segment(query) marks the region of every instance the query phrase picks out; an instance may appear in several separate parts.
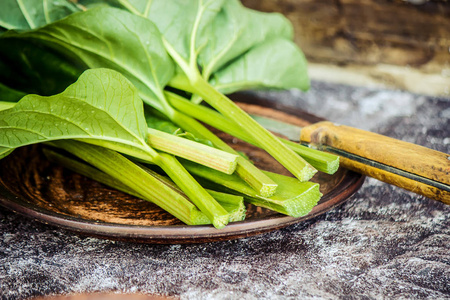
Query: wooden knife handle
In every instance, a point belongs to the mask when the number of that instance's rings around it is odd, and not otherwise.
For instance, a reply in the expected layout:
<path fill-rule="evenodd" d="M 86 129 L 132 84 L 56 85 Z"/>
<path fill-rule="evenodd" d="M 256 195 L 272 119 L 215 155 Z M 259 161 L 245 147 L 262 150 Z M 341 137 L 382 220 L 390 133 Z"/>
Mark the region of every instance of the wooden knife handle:
<path fill-rule="evenodd" d="M 332 122 L 319 122 L 302 129 L 300 138 L 301 142 L 307 143 L 325 151 L 334 153 L 340 156 L 340 165 L 346 168 L 434 199 L 450 204 L 450 155 L 421 146 L 387 137 L 382 135 L 346 126 L 333 124 Z"/>

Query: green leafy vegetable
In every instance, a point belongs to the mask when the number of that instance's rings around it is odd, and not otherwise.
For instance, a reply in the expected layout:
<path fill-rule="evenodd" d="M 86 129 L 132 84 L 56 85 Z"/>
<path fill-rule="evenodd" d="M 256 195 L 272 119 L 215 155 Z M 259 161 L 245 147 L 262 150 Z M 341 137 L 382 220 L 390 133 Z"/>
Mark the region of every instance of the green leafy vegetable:
<path fill-rule="evenodd" d="M 174 110 L 166 101 L 162 89 L 173 72 L 174 67 L 171 60 L 165 52 L 158 32 L 149 20 L 112 8 L 99 8 L 72 15 L 63 20 L 51 24 L 36 30 L 19 34 L 11 32 L 2 38 L 6 39 L 15 38 L 42 42 L 56 50 L 63 48 L 67 52 L 77 56 L 77 60 L 82 62 L 88 67 L 106 67 L 115 69 L 125 75 L 140 90 L 140 95 L 145 102 L 163 113 L 174 122 L 184 128 L 189 127 L 188 131 L 198 134 L 199 131 L 205 131 L 202 125 L 194 122 L 181 113 Z M 242 160 L 238 168 L 238 173 L 257 189 L 266 194 L 274 192 L 276 185 L 258 170 Z M 224 143 L 217 140 L 214 144 L 222 150 L 231 151 L 231 147 L 224 147 Z M 106 15 L 102 22 L 98 22 L 99 17 Z M 114 24 L 114 26 L 108 26 L 108 22 Z M 147 25 L 151 30 L 147 31 Z"/>
<path fill-rule="evenodd" d="M 203 188 L 173 155 L 178 155 L 222 170 L 232 175 L 216 176 L 214 171 L 207 175 L 200 175 L 206 168 L 186 164 L 191 172 L 244 194 L 249 202 L 295 216 L 306 214 L 321 196 L 317 185 L 306 181 L 317 171 L 294 151 L 301 152 L 296 147 L 272 135 L 223 94 L 246 89 L 274 88 L 279 89 L 294 88 L 306 90 L 309 86 L 304 55 L 292 41 L 292 25 L 280 14 L 257 12 L 246 8 L 237 0 L 54 0 L 6 0 L 4 6 L 10 8 L 9 13 L 0 13 L 0 27 L 10 30 L 0 34 L 0 142 L 0 159 L 18 147 L 35 143 L 52 141 L 100 170 L 87 167 L 99 180 L 114 179 L 112 184 L 126 191 L 156 203 L 176 215 L 187 224 L 211 223 L 220 229 L 230 221 L 243 219 L 242 197 L 211 193 Z M 216 136 L 196 119 L 218 127 L 263 148 L 281 163 L 299 179 L 280 177 L 260 170 Z M 121 152 L 136 161 L 156 164 L 171 178 L 170 184 L 115 151 Z M 168 101 L 167 88 L 192 100 L 187 111 Z M 197 104 L 203 99 L 217 110 L 210 114 L 218 120 L 203 119 L 199 114 L 205 111 Z M 182 136 L 214 146 L 218 150 L 178 137 L 180 131 Z M 136 174 L 143 177 L 148 186 L 142 187 Z M 15 101 L 22 99 L 14 106 L 1 101 Z M 173 135 L 157 131 L 159 126 Z M 143 110 L 143 102 L 153 108 Z M 173 195 L 176 204 L 167 203 Z M 164 121 L 153 117 L 155 111 Z M 151 189 L 158 189 L 164 183 L 160 193 Z M 98 161 L 103 152 L 106 158 Z"/>
<path fill-rule="evenodd" d="M 18 147 L 36 143 L 60 140 L 74 139 L 94 144 L 118 151 L 145 161 L 154 163 L 164 169 L 183 191 L 211 221 L 218 228 L 225 226 L 229 220 L 229 215 L 186 171 L 177 161 L 174 157 L 162 153 L 158 153 L 149 146 L 146 141 L 148 128 L 145 120 L 142 101 L 138 96 L 136 88 L 120 73 L 107 69 L 92 69 L 82 74 L 77 82 L 68 87 L 63 93 L 53 96 L 46 97 L 34 95 L 27 95 L 12 108 L 0 111 L 0 149 L 3 156 L 13 149 Z"/>
<path fill-rule="evenodd" d="M 122 6 L 133 13 L 150 19 L 157 25 L 163 36 L 164 43 L 167 49 L 189 80 L 196 76 L 199 70 L 203 78 L 208 81 L 212 77 L 225 77 L 227 73 L 236 71 L 219 72 L 223 69 L 228 69 L 228 65 L 237 59 L 244 58 L 243 62 L 237 63 L 231 68 L 235 70 L 245 63 L 251 63 L 253 67 L 261 67 L 268 68 L 270 72 L 259 72 L 259 77 L 255 78 L 255 74 L 246 74 L 245 83 L 233 90 L 253 88 L 297 88 L 305 90 L 310 86 L 306 72 L 306 62 L 300 50 L 291 42 L 293 35 L 292 25 L 285 17 L 279 14 L 258 12 L 244 7 L 238 0 L 216 1 L 189 0 L 185 1 L 145 0 L 118 0 Z M 283 72 L 287 66 L 294 66 L 287 72 Z M 244 78 L 237 78 L 241 83 Z M 218 82 L 216 78 L 213 83 Z"/>

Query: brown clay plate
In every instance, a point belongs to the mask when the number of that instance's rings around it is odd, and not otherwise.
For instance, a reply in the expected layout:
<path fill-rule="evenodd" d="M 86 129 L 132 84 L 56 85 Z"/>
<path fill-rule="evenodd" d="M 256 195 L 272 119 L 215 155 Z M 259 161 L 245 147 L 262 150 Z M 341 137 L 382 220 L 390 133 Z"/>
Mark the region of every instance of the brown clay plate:
<path fill-rule="evenodd" d="M 341 204 L 360 188 L 364 180 L 364 176 L 342 168 L 334 175 L 327 175 L 319 172 L 312 180 L 320 183 L 323 196 L 318 205 L 306 216 L 299 218 L 290 217 L 263 208 L 247 205 L 247 218 L 243 221 L 230 224 L 223 229 L 218 230 L 211 226 L 186 226 L 153 204 L 116 191 L 45 160 L 38 145 L 18 149 L 0 162 L 0 204 L 14 211 L 42 222 L 60 227 L 76 233 L 111 239 L 150 243 L 199 243 L 234 239 L 251 236 L 278 229 L 315 217 Z M 319 121 L 320 119 L 297 109 L 261 99 L 248 94 L 234 97 L 246 111 L 302 126 Z M 287 171 L 273 160 L 264 152 L 245 143 L 236 140 L 222 133 L 217 133 L 235 148 L 246 153 L 259 168 L 288 175 Z"/>

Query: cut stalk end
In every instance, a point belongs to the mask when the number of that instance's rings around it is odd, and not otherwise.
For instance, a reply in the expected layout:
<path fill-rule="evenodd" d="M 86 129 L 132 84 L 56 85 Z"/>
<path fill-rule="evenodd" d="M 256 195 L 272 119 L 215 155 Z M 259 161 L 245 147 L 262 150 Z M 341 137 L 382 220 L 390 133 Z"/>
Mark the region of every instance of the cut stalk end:
<path fill-rule="evenodd" d="M 227 174 L 232 174 L 236 168 L 238 156 L 212 147 L 167 133 L 150 128 L 148 130 L 147 142 L 152 148 L 198 163 Z"/>
<path fill-rule="evenodd" d="M 302 182 L 306 182 L 310 180 L 318 171 L 313 167 L 308 164 L 304 164 L 306 165 L 302 169 L 297 172 L 293 171 L 290 171 Z"/>
<path fill-rule="evenodd" d="M 212 224 L 215 228 L 220 229 L 224 228 L 228 223 L 230 220 L 230 215 L 229 214 L 218 216 L 213 217 Z"/>
<path fill-rule="evenodd" d="M 281 139 L 285 144 L 295 152 L 303 157 L 306 161 L 312 165 L 319 171 L 332 175 L 338 170 L 339 166 L 339 160 L 340 162 L 339 156 L 329 153 L 317 150 L 285 139 Z"/>
<path fill-rule="evenodd" d="M 246 208 L 244 202 L 244 198 L 241 196 L 233 195 L 228 193 L 224 193 L 210 190 L 207 190 L 220 204 L 230 215 L 229 220 L 231 222 L 235 222 L 244 220 L 246 215 Z"/>
<path fill-rule="evenodd" d="M 276 193 L 277 185 L 273 180 L 266 176 L 263 172 L 258 169 L 249 161 L 242 157 L 238 157 L 238 164 L 236 169 L 236 173 L 250 186 L 257 192 L 261 195 L 265 197 L 269 197 Z"/>

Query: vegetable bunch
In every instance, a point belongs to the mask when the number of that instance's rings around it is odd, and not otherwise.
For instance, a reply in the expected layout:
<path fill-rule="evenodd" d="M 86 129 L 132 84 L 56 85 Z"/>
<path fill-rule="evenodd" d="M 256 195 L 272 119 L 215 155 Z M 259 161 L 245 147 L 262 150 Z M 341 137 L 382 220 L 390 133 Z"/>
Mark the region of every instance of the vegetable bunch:
<path fill-rule="evenodd" d="M 156 204 L 189 225 L 212 224 L 217 228 L 223 228 L 228 222 L 242 220 L 245 215 L 244 201 L 296 217 L 307 214 L 320 198 L 319 185 L 309 181 L 318 170 L 333 174 L 337 168 L 337 158 L 276 137 L 265 129 L 228 98 L 225 94 L 248 89 L 309 89 L 305 57 L 293 42 L 291 24 L 280 14 L 257 12 L 243 7 L 238 0 L 89 0 L 69 1 L 4 0 L 0 17 L 0 158 L 12 152 L 15 148 L 37 143 L 45 143 L 47 157 L 91 178 Z M 264 149 L 292 173 L 294 178 L 262 171 L 211 132 L 205 123 Z"/>

